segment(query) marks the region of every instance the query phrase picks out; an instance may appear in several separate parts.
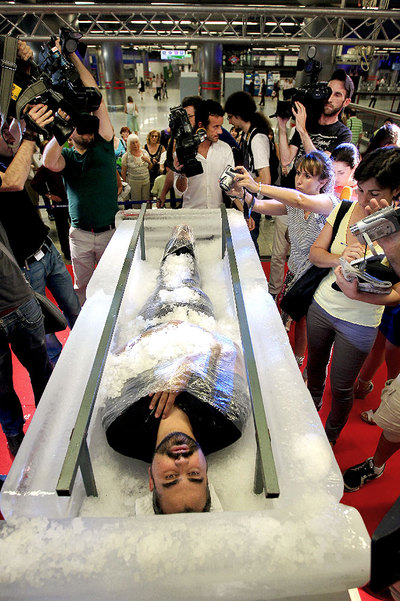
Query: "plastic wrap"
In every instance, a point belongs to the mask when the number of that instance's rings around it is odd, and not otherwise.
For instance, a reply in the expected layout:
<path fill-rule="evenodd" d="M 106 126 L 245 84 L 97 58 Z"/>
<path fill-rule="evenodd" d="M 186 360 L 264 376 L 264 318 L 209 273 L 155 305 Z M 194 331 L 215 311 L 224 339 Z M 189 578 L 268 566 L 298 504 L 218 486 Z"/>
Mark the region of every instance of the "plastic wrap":
<path fill-rule="evenodd" d="M 139 315 L 143 322 L 143 331 L 114 356 L 115 369 L 120 369 L 122 374 L 129 367 L 130 377 L 123 386 L 122 392 L 107 400 L 103 417 L 103 424 L 106 432 L 114 422 L 122 417 L 128 419 L 128 410 L 140 400 L 149 405 L 148 397 L 153 393 L 164 391 L 179 393 L 186 392 L 185 398 L 178 396 L 175 403 L 192 416 L 193 409 L 203 428 L 205 421 L 218 423 L 215 434 L 220 436 L 224 422 L 230 422 L 228 428 L 235 432 L 232 441 L 239 437 L 250 411 L 250 406 L 243 358 L 240 349 L 228 338 L 210 331 L 193 322 L 193 315 L 204 314 L 212 318 L 213 309 L 210 299 L 198 286 L 200 280 L 196 259 L 193 233 L 188 226 L 177 226 L 167 244 L 161 263 L 156 290 L 147 301 Z M 118 450 L 136 457 L 136 451 L 129 450 L 118 441 Z M 209 448 L 213 450 L 225 446 L 223 435 L 219 443 L 213 442 Z M 141 412 L 140 417 L 135 412 L 135 418 L 148 420 L 151 416 Z M 183 308 L 186 319 L 175 319 L 177 312 L 181 316 Z M 187 403 L 188 395 L 190 408 Z"/>
<path fill-rule="evenodd" d="M 205 293 L 199 288 L 200 280 L 196 257 L 194 236 L 190 227 L 186 225 L 175 226 L 171 237 L 166 246 L 161 263 L 160 271 L 157 281 L 157 288 L 144 305 L 139 314 L 147 322 L 147 327 L 176 318 L 181 319 L 190 319 L 192 313 L 202 314 L 208 317 L 215 317 L 211 301 Z"/>

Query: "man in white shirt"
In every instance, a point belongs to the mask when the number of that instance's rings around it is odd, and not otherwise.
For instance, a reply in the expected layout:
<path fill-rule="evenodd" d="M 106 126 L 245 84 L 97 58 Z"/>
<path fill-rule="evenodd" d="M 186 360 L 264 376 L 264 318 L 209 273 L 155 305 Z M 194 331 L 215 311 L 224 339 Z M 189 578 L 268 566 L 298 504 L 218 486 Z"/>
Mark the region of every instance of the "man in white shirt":
<path fill-rule="evenodd" d="M 219 208 L 223 201 L 222 191 L 219 185 L 219 178 L 225 168 L 229 165 L 233 167 L 235 165 L 232 151 L 229 145 L 219 140 L 219 136 L 222 132 L 222 127 L 224 112 L 222 107 L 218 102 L 211 100 L 203 100 L 196 111 L 196 128 L 204 128 L 207 135 L 206 139 L 199 145 L 196 157 L 203 167 L 203 173 L 187 178 L 185 174 L 181 172 L 175 174 L 174 186 L 177 192 L 182 194 L 183 208 Z"/>

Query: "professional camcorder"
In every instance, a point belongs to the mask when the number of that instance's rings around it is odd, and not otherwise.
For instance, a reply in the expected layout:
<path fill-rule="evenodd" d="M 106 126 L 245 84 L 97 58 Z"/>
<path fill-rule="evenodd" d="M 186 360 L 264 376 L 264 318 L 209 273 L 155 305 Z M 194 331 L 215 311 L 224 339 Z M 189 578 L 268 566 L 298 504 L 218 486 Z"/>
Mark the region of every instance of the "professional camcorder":
<path fill-rule="evenodd" d="M 319 74 L 322 69 L 322 63 L 314 58 L 316 54 L 316 47 L 310 46 L 307 53 L 307 62 L 300 58 L 297 63 L 297 71 L 303 71 L 310 76 L 310 81 L 299 89 L 294 88 L 283 90 L 284 101 L 278 101 L 276 113 L 270 117 L 292 118 L 293 114 L 292 109 L 296 110 L 294 102 L 299 102 L 305 106 L 308 116 L 314 115 L 317 120 L 322 113 L 325 101 L 331 96 L 332 91 L 326 82 L 319 82 L 318 79 Z"/>
<path fill-rule="evenodd" d="M 0 52 L 3 56 L 3 61 L 17 66 L 11 81 L 9 94 L 4 91 L 0 101 L 0 111 L 4 118 L 15 118 L 19 121 L 22 117 L 29 123 L 29 127 L 47 137 L 52 136 L 55 128 L 64 128 L 72 131 L 89 113 L 98 109 L 102 99 L 100 91 L 93 87 L 84 87 L 81 82 L 77 71 L 67 55 L 77 50 L 84 55 L 86 45 L 79 41 L 82 35 L 68 28 L 62 27 L 59 34 L 61 53 L 56 47 L 56 37 L 52 37 L 48 43 L 43 44 L 39 56 L 38 64 L 31 60 L 26 62 L 9 55 L 7 49 L 6 40 L 7 36 L 0 36 Z M 44 102 L 55 114 L 60 108 L 70 116 L 70 121 L 66 122 L 56 115 L 55 120 L 44 128 L 41 128 L 24 113 L 25 106 Z M 4 66 L 0 78 L 4 77 Z"/>
<path fill-rule="evenodd" d="M 360 243 L 370 245 L 372 242 L 381 238 L 400 231 L 400 208 L 390 207 L 386 207 L 370 215 L 350 226 L 351 233 L 356 236 Z"/>
<path fill-rule="evenodd" d="M 203 173 L 203 169 L 201 164 L 196 158 L 197 151 L 199 144 L 206 139 L 206 130 L 200 127 L 195 133 L 192 128 L 186 110 L 181 106 L 170 108 L 169 123 L 171 134 L 167 152 L 167 166 L 174 170 L 172 156 L 174 139 L 177 143 L 175 149 L 178 161 L 183 167 L 182 172 L 188 177 Z"/>

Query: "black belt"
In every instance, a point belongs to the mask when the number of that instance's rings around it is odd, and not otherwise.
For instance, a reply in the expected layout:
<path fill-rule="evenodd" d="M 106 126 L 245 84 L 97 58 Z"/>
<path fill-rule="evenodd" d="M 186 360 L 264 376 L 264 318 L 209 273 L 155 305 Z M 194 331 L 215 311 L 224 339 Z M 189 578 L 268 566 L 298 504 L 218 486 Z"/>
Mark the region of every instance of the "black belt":
<path fill-rule="evenodd" d="M 46 237 L 40 248 L 34 253 L 25 259 L 25 264 L 29 265 L 38 260 L 35 255 L 36 255 L 40 252 L 44 253 L 45 254 L 50 250 L 52 242 L 51 238 L 47 235 Z"/>
<path fill-rule="evenodd" d="M 115 222 L 111 224 L 106 226 L 95 228 L 84 227 L 79 225 L 78 228 L 79 229 L 90 232 L 95 233 L 100 233 L 115 229 Z"/>

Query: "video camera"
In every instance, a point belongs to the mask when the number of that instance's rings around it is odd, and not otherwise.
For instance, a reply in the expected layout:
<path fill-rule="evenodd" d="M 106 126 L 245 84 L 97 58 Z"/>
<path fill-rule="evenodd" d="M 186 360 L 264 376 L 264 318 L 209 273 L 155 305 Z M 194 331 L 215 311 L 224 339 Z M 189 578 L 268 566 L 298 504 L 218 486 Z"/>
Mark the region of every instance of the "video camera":
<path fill-rule="evenodd" d="M 295 102 L 299 102 L 305 106 L 308 116 L 313 115 L 317 120 L 322 113 L 325 101 L 331 96 L 332 91 L 326 82 L 318 82 L 318 76 L 322 69 L 322 63 L 314 58 L 316 54 L 316 47 L 310 46 L 307 53 L 307 62 L 300 58 L 297 63 L 297 71 L 303 71 L 310 76 L 310 81 L 299 89 L 294 88 L 283 90 L 284 101 L 278 101 L 276 112 L 271 117 L 291 118 L 293 115 L 292 109 L 295 108 Z"/>
<path fill-rule="evenodd" d="M 174 170 L 172 157 L 173 145 L 173 140 L 177 141 L 175 149 L 178 161 L 183 167 L 182 172 L 189 177 L 203 173 L 203 168 L 200 162 L 196 158 L 198 145 L 206 139 L 206 129 L 200 128 L 194 133 L 186 111 L 181 105 L 170 109 L 169 122 L 169 126 L 171 130 L 171 134 L 167 152 L 167 166 Z"/>
<path fill-rule="evenodd" d="M 371 248 L 373 240 L 374 241 L 400 231 L 400 208 L 388 207 L 380 210 L 370 215 L 350 226 L 350 230 L 362 244 L 367 243 Z"/>
<path fill-rule="evenodd" d="M 19 121 L 23 118 L 28 122 L 30 128 L 47 137 L 53 136 L 53 128 L 63 122 L 64 127 L 67 122 L 56 115 L 55 120 L 44 128 L 41 128 L 24 113 L 25 106 L 43 102 L 56 114 L 59 108 L 63 110 L 70 116 L 67 129 L 71 131 L 91 112 L 98 109 L 102 99 L 100 91 L 93 87 L 84 87 L 81 82 L 77 71 L 67 55 L 78 50 L 84 55 L 87 46 L 79 41 L 83 34 L 62 26 L 59 33 L 61 52 L 56 47 L 56 37 L 51 37 L 50 41 L 41 47 L 38 64 L 31 59 L 28 63 L 19 59 L 3 56 L 3 60 L 11 61 L 17 63 L 9 94 L 10 100 L 6 102 L 5 97 L 0 98 L 0 111 L 5 119 L 9 117 L 15 118 Z M 0 36 L 0 49 L 5 47 L 5 36 Z M 30 73 L 26 71 L 30 65 Z"/>

